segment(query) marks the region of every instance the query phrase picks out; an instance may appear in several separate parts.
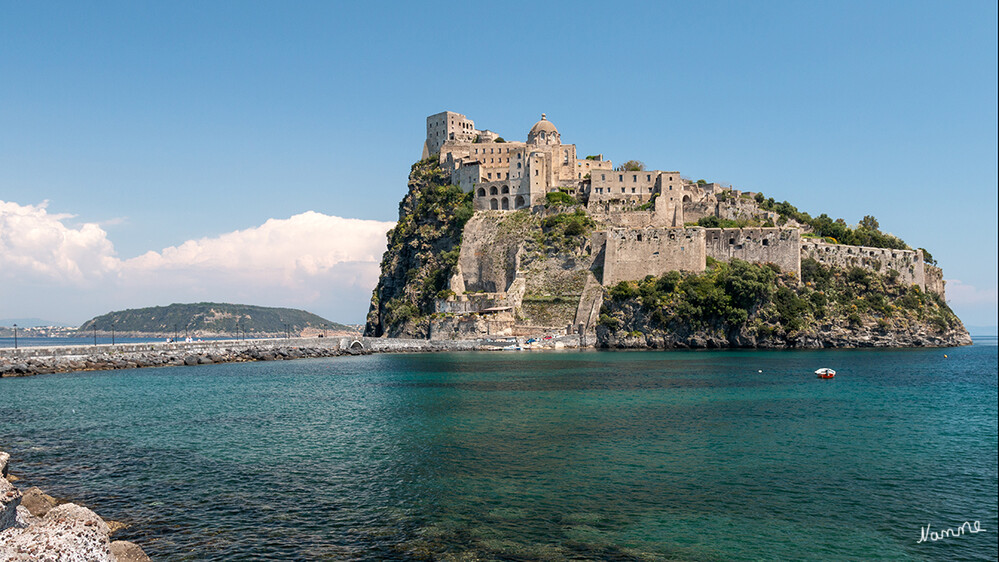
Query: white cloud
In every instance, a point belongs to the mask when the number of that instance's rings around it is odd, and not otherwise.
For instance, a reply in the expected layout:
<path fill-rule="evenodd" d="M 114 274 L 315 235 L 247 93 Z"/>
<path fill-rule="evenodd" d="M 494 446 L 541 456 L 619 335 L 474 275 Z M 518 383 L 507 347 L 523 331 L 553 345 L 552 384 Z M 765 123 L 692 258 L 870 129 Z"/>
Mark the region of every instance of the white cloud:
<path fill-rule="evenodd" d="M 63 222 L 74 216 L 66 214 L 49 214 L 46 209 L 48 201 L 35 205 L 21 205 L 11 202 L 0 201 L 0 276 L 6 278 L 39 279 L 75 285 L 91 283 L 116 268 L 118 261 L 114 255 L 114 249 L 104 230 L 95 223 L 86 223 L 76 228 L 67 227 Z"/>
<path fill-rule="evenodd" d="M 947 297 L 948 304 L 959 306 L 974 306 L 991 305 L 995 307 L 997 303 L 997 289 L 994 287 L 990 289 L 981 289 L 956 279 L 946 280 L 945 292 Z"/>
<path fill-rule="evenodd" d="M 366 309 L 368 297 L 377 280 L 379 263 L 386 244 L 385 233 L 394 223 L 336 217 L 310 211 L 284 219 L 270 219 L 260 226 L 186 242 L 126 260 L 119 259 L 105 231 L 93 222 L 74 227 L 66 225 L 72 215 L 47 213 L 46 204 L 28 205 L 0 201 L 0 278 L 22 281 L 19 294 L 31 295 L 31 281 L 65 287 L 65 295 L 91 290 L 94 299 L 115 308 L 207 300 L 308 308 L 322 314 L 316 307 L 359 318 Z M 38 295 L 37 300 L 56 299 L 50 288 L 45 297 Z M 108 289 L 113 289 L 114 299 L 108 299 Z M 351 298 L 349 307 L 340 301 Z"/>

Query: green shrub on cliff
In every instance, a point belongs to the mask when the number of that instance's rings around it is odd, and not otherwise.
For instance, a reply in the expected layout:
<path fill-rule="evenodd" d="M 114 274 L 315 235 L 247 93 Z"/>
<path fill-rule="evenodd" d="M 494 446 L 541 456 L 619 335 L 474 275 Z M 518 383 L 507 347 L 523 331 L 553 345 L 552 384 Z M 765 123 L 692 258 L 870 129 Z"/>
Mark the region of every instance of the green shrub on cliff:
<path fill-rule="evenodd" d="M 573 205 L 577 203 L 576 199 L 567 193 L 560 191 L 555 191 L 546 193 L 547 206 L 569 205 Z"/>
<path fill-rule="evenodd" d="M 578 207 L 571 213 L 561 213 L 547 217 L 541 221 L 542 237 L 539 241 L 543 246 L 553 249 L 563 249 L 568 246 L 579 242 L 595 228 L 596 224 L 583 209 Z"/>

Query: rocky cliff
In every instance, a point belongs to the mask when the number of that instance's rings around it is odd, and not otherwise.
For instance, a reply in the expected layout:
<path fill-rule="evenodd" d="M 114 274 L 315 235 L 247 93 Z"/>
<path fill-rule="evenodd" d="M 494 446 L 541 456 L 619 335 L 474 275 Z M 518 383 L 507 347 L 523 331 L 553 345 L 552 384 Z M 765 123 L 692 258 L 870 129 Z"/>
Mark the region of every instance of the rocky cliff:
<path fill-rule="evenodd" d="M 409 178 L 408 192 L 399 205 L 399 220 L 396 226 L 387 233 L 388 247 L 382 259 L 380 278 L 372 296 L 364 333 L 368 336 L 381 336 L 426 338 L 429 334 L 429 315 L 434 312 L 434 299 L 446 297 L 450 277 L 457 263 L 464 225 L 473 214 L 471 195 L 462 192 L 460 188 L 449 184 L 449 179 L 442 171 L 436 158 L 432 157 L 413 164 Z"/>
<path fill-rule="evenodd" d="M 473 214 L 470 195 L 451 185 L 434 158 L 414 163 L 409 180 L 409 191 L 400 204 L 398 225 L 388 233 L 388 248 L 382 260 L 380 279 L 373 293 L 364 335 L 417 338 L 438 337 L 450 338 L 475 337 L 491 334 L 489 323 L 477 314 L 458 315 L 437 309 L 437 303 L 451 299 L 457 290 L 465 301 L 511 306 L 506 324 L 539 327 L 566 326 L 577 320 L 580 297 L 588 286 L 597 285 L 593 272 L 594 258 L 590 235 L 596 224 L 576 201 L 550 204 L 531 211 L 480 211 Z M 488 300 L 495 294 L 502 294 L 503 303 Z"/>
<path fill-rule="evenodd" d="M 606 291 L 597 331 L 598 346 L 613 348 L 799 348 L 955 346 L 972 343 L 964 325 L 937 294 L 921 291 L 918 286 L 900 283 L 894 275 L 881 275 L 859 267 L 847 268 L 828 267 L 806 258 L 802 263 L 802 280 L 770 265 L 754 265 L 734 259 L 731 263 L 709 262 L 708 270 L 701 274 L 672 272 L 657 278 L 650 276 L 641 281 L 619 283 Z"/>

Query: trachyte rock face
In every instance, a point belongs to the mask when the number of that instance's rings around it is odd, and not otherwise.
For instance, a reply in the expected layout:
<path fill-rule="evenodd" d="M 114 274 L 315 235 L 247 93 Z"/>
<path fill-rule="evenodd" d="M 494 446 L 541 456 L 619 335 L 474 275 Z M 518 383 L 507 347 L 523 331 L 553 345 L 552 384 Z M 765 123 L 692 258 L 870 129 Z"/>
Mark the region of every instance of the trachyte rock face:
<path fill-rule="evenodd" d="M 413 165 L 409 179 L 409 191 L 399 204 L 399 221 L 388 234 L 388 249 L 383 256 L 379 281 L 373 293 L 364 333 L 368 336 L 418 337 L 427 338 L 429 331 L 429 323 L 424 316 L 433 312 L 434 300 L 439 293 L 446 290 L 452 271 L 457 265 L 458 254 L 456 248 L 460 242 L 464 224 L 472 214 L 471 196 L 451 185 L 435 159 L 427 159 Z"/>

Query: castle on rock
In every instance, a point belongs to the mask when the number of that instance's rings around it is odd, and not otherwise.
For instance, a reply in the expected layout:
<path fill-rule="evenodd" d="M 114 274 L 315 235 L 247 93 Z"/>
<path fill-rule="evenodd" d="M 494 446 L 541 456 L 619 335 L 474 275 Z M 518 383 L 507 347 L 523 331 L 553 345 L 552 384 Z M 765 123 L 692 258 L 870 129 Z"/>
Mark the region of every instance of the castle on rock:
<path fill-rule="evenodd" d="M 616 167 L 600 154 L 579 157 L 575 144 L 563 144 L 561 132 L 544 114 L 528 131 L 525 142 L 507 141 L 493 131 L 477 129 L 473 121 L 458 113 L 447 111 L 427 117 L 423 158 L 436 158 L 452 184 L 471 194 L 476 212 L 465 226 L 457 268 L 448 285 L 451 296 L 436 303 L 438 313 L 463 314 L 502 310 L 514 311 L 485 328 L 485 333 L 516 333 L 525 316 L 530 318 L 529 305 L 556 286 L 572 304 L 563 313 L 542 322 L 550 326 L 566 326 L 573 331 L 592 331 L 598 312 L 602 287 L 672 271 L 704 271 L 708 258 L 720 261 L 739 259 L 753 263 L 771 263 L 800 277 L 803 257 L 829 265 L 862 267 L 881 273 L 895 271 L 901 282 L 918 285 L 922 290 L 945 294 L 941 270 L 926 263 L 920 251 L 845 245 L 809 236 L 801 224 L 783 221 L 776 212 L 760 207 L 762 196 L 713 183 L 685 179 L 678 171 L 648 170 L 635 161 Z M 501 224 L 508 212 L 526 210 L 535 213 L 549 213 L 552 193 L 562 193 L 584 209 L 597 225 L 582 253 L 557 268 L 524 259 L 523 244 L 504 240 Z M 705 216 L 759 226 L 739 228 L 708 228 L 696 225 Z"/>

